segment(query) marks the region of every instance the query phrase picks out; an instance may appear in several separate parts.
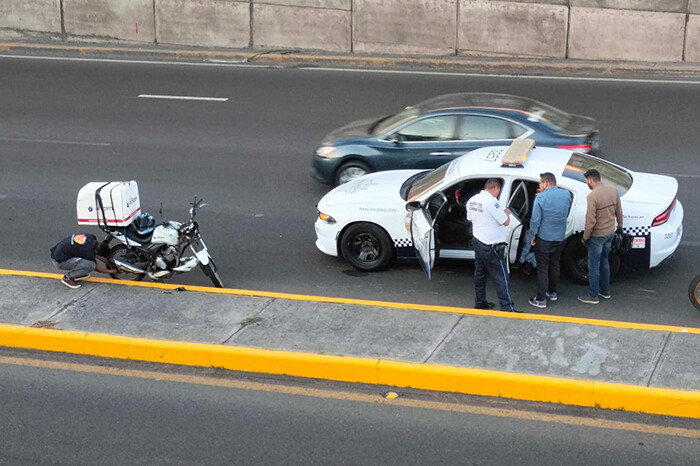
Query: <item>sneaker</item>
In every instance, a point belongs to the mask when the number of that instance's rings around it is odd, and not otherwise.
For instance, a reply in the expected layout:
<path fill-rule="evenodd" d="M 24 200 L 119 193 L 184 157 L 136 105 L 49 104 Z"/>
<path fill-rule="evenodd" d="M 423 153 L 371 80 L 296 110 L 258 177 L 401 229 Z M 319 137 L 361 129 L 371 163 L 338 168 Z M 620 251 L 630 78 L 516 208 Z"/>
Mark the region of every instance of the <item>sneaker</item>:
<path fill-rule="evenodd" d="M 482 302 L 475 305 L 475 309 L 491 309 L 496 305 L 492 302 L 488 302 L 484 301 L 486 302 Z"/>
<path fill-rule="evenodd" d="M 585 296 L 579 296 L 578 299 L 580 302 L 588 304 L 598 304 L 600 300 L 596 297 L 594 298 L 587 295 L 583 295 Z"/>
<path fill-rule="evenodd" d="M 545 300 L 538 300 L 536 296 L 529 300 L 529 302 L 532 306 L 543 309 L 547 307 L 547 301 Z"/>
<path fill-rule="evenodd" d="M 609 293 L 599 292 L 599 297 L 601 297 L 605 299 L 609 299 L 611 298 L 611 294 Z"/>
<path fill-rule="evenodd" d="M 84 280 L 90 277 L 90 275 L 88 274 L 83 276 L 77 277 L 73 280 L 75 281 L 79 281 Z"/>
<path fill-rule="evenodd" d="M 73 280 L 65 276 L 64 276 L 61 281 L 62 283 L 68 287 L 74 289 L 79 288 L 82 286 L 80 284 Z"/>
<path fill-rule="evenodd" d="M 552 293 L 547 292 L 546 294 L 547 298 L 551 301 L 556 301 L 558 300 L 558 296 L 557 292 L 550 292 Z"/>

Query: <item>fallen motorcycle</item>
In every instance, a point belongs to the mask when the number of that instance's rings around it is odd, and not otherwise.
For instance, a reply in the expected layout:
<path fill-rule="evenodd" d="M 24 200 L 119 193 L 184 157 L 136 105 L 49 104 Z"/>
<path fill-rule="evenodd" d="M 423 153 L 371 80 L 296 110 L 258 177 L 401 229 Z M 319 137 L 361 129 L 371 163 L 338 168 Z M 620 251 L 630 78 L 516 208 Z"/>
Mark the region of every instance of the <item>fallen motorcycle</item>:
<path fill-rule="evenodd" d="M 689 299 L 696 309 L 700 311 L 700 275 L 697 275 L 691 282 L 689 286 L 688 293 Z"/>
<path fill-rule="evenodd" d="M 199 266 L 216 287 L 223 287 L 217 268 L 200 234 L 199 225 L 195 219 L 198 210 L 205 206 L 202 199 L 195 198 L 191 204 L 189 220 L 185 222 L 169 221 L 156 225 L 155 219 L 149 214 L 140 212 L 140 201 L 136 182 L 89 183 L 81 189 L 78 196 L 78 224 L 93 224 L 99 226 L 107 235 L 99 246 L 105 253 L 107 259 L 119 272 L 110 275 L 115 279 L 140 281 L 146 276 L 157 281 L 162 281 L 176 274 L 188 272 Z M 116 239 L 117 245 L 109 246 Z"/>

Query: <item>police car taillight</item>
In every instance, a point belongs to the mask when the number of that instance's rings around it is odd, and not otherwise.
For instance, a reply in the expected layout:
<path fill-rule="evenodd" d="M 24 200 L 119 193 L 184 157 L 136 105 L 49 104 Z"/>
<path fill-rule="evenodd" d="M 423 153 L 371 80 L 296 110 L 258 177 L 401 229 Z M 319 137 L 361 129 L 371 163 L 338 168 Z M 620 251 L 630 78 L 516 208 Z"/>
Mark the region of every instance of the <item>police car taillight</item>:
<path fill-rule="evenodd" d="M 662 213 L 656 217 L 654 219 L 652 223 L 652 227 L 662 225 L 668 221 L 675 207 L 677 200 L 677 195 L 673 200 L 669 207 Z"/>

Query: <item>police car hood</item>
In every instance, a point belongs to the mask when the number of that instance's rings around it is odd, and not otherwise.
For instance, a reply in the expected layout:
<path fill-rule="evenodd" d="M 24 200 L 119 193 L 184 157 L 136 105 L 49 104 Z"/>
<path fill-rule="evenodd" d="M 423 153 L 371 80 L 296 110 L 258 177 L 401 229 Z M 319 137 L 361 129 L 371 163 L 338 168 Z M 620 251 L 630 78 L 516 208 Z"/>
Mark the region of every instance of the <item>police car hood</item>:
<path fill-rule="evenodd" d="M 406 201 L 400 197 L 400 189 L 403 183 L 413 175 L 423 170 L 396 170 L 369 174 L 351 181 L 335 188 L 323 197 L 319 206 L 323 205 L 330 207 L 354 204 L 366 204 L 367 206 L 386 207 L 390 205 L 405 205 Z"/>

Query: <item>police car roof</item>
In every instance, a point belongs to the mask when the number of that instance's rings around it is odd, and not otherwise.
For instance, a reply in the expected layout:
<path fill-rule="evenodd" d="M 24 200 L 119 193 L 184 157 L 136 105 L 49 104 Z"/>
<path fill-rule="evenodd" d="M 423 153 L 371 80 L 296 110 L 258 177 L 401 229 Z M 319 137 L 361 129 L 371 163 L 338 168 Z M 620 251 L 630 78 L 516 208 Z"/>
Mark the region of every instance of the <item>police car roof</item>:
<path fill-rule="evenodd" d="M 563 172 L 573 152 L 569 150 L 545 147 L 536 147 L 530 151 L 523 166 L 513 167 L 502 166 L 501 162 L 509 146 L 494 146 L 475 150 L 456 159 L 446 174 L 446 178 L 453 179 L 460 178 L 468 174 L 491 176 L 496 176 L 505 174 L 512 175 L 519 175 L 539 179 L 540 173 L 550 172 L 559 177 Z"/>

